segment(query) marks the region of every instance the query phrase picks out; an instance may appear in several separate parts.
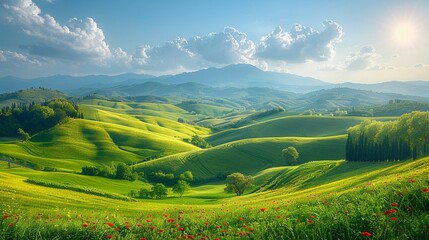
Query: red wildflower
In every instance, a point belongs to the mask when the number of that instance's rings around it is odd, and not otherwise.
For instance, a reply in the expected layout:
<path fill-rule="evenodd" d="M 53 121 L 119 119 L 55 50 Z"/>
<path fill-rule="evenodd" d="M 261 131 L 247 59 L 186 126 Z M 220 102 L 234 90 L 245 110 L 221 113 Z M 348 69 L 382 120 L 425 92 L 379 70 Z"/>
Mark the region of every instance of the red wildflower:
<path fill-rule="evenodd" d="M 365 231 L 361 233 L 363 235 L 361 236 L 368 237 L 372 236 L 373 235 L 369 232 Z"/>
<path fill-rule="evenodd" d="M 399 205 L 395 202 L 391 202 L 390 205 L 393 207 L 397 207 Z"/>
<path fill-rule="evenodd" d="M 87 223 L 83 223 L 82 226 L 83 228 L 87 228 L 88 226 L 88 224 Z"/>
<path fill-rule="evenodd" d="M 4 219 L 8 219 L 11 215 L 9 215 L 5 213 L 4 215 Z"/>
<path fill-rule="evenodd" d="M 413 209 L 409 206 L 404 207 L 409 211 L 411 211 Z"/>
<path fill-rule="evenodd" d="M 162 233 L 166 230 L 163 229 L 159 229 L 159 232 Z"/>
<path fill-rule="evenodd" d="M 151 225 L 150 228 L 151 230 L 155 229 L 155 226 Z"/>
<path fill-rule="evenodd" d="M 9 226 L 10 228 L 14 227 L 14 223 L 10 223 Z"/>
<path fill-rule="evenodd" d="M 176 221 L 172 218 L 168 218 L 166 221 L 170 223 L 172 223 Z"/>
<path fill-rule="evenodd" d="M 309 224 L 314 224 L 314 221 L 310 219 L 307 221 Z"/>
<path fill-rule="evenodd" d="M 390 220 L 392 221 L 396 221 L 398 219 L 395 217 L 391 217 Z"/>
<path fill-rule="evenodd" d="M 147 239 L 143 237 L 138 240 L 145 240 Z"/>
<path fill-rule="evenodd" d="M 136 227 L 141 227 L 143 225 L 140 223 L 136 225 L 138 226 Z"/>
<path fill-rule="evenodd" d="M 385 210 L 384 213 L 384 215 L 388 215 L 398 212 L 394 209 L 388 209 L 390 210 Z"/>
<path fill-rule="evenodd" d="M 183 239 L 186 239 L 187 237 L 188 236 L 184 235 L 180 237 Z"/>
<path fill-rule="evenodd" d="M 412 183 L 415 183 L 415 180 L 414 179 L 410 179 L 411 184 Z"/>
<path fill-rule="evenodd" d="M 112 239 L 114 237 L 111 235 L 107 235 L 106 238 L 108 239 Z"/>
<path fill-rule="evenodd" d="M 192 235 L 188 235 L 188 239 L 194 239 L 194 237 Z"/>
<path fill-rule="evenodd" d="M 260 211 L 262 212 L 264 212 L 268 209 L 266 208 L 261 208 Z"/>
<path fill-rule="evenodd" d="M 314 216 L 312 215 L 309 216 L 310 219 L 314 219 Z"/>
<path fill-rule="evenodd" d="M 177 229 L 180 231 L 184 231 L 184 229 L 185 228 L 181 227 Z"/>
<path fill-rule="evenodd" d="M 114 224 L 111 222 L 106 222 L 105 224 L 112 228 L 114 227 Z"/>
<path fill-rule="evenodd" d="M 219 238 L 214 238 L 214 240 L 219 240 Z"/>
<path fill-rule="evenodd" d="M 429 188 L 422 188 L 421 191 L 424 192 L 429 193 Z"/>
<path fill-rule="evenodd" d="M 152 221 L 150 219 L 146 219 L 146 222 L 150 223 Z"/>
<path fill-rule="evenodd" d="M 238 232 L 239 237 L 240 236 L 244 236 L 244 233 L 242 232 Z"/>
<path fill-rule="evenodd" d="M 209 222 L 205 222 L 206 227 L 208 224 L 209 226 Z"/>

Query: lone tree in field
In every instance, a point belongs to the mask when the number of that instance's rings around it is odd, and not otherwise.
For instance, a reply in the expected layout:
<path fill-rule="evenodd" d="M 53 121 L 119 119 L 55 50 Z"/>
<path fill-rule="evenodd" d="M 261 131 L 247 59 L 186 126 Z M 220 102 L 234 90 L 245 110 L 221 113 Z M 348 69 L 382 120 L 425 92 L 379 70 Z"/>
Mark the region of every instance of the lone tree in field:
<path fill-rule="evenodd" d="M 236 172 L 238 173 L 233 173 L 227 176 L 226 179 L 227 183 L 226 184 L 225 192 L 234 193 L 238 196 L 241 196 L 247 188 L 251 187 L 254 180 L 252 176 L 246 176 L 241 173 Z"/>
<path fill-rule="evenodd" d="M 154 185 L 151 190 L 152 190 L 153 196 L 157 199 L 161 199 L 167 196 L 167 189 L 164 184 L 160 183 L 158 183 Z"/>
<path fill-rule="evenodd" d="M 299 153 L 296 149 L 295 147 L 288 147 L 284 149 L 283 148 L 282 153 L 283 157 L 285 161 L 289 164 L 296 162 L 299 157 Z"/>
<path fill-rule="evenodd" d="M 178 197 L 182 197 L 183 194 L 190 189 L 189 183 L 188 183 L 184 180 L 178 180 L 178 182 L 173 186 L 172 191 L 177 194 L 180 196 Z"/>

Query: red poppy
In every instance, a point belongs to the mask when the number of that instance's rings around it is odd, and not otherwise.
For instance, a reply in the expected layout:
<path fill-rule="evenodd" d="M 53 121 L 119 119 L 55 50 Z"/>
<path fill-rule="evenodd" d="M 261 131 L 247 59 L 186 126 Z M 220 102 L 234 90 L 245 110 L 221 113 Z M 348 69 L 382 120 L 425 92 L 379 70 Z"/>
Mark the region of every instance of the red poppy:
<path fill-rule="evenodd" d="M 88 226 L 88 224 L 87 223 L 83 223 L 82 226 L 83 228 L 87 228 Z"/>
<path fill-rule="evenodd" d="M 373 235 L 369 232 L 365 231 L 361 233 L 363 235 L 361 236 L 368 237 L 372 236 Z"/>
<path fill-rule="evenodd" d="M 150 219 L 146 219 L 146 222 L 150 223 L 152 221 Z"/>
<path fill-rule="evenodd" d="M 396 221 L 398 219 L 395 217 L 391 217 L 390 220 L 392 221 Z"/>
<path fill-rule="evenodd" d="M 245 234 L 242 232 L 238 232 L 239 237 L 240 236 L 244 236 Z"/>
<path fill-rule="evenodd" d="M 114 237 L 111 235 L 107 235 L 106 238 L 108 239 L 112 239 Z"/>
<path fill-rule="evenodd" d="M 143 237 L 138 240 L 145 240 L 147 239 Z"/>
<path fill-rule="evenodd" d="M 389 204 L 393 207 L 397 207 L 398 205 L 398 203 L 394 202 L 392 202 Z"/>
<path fill-rule="evenodd" d="M 155 229 L 155 226 L 151 225 L 150 228 L 151 230 Z"/>
<path fill-rule="evenodd" d="M 422 188 L 421 191 L 424 192 L 429 193 L 429 188 Z"/>
<path fill-rule="evenodd" d="M 307 221 L 309 224 L 314 224 L 314 221 L 310 219 Z"/>
<path fill-rule="evenodd" d="M 159 229 L 160 234 L 161 233 L 165 232 L 165 230 L 163 229 Z"/>
<path fill-rule="evenodd" d="M 412 183 L 415 183 L 415 180 L 414 179 L 410 179 L 411 184 Z"/>
<path fill-rule="evenodd" d="M 388 215 L 398 212 L 394 209 L 388 209 L 390 210 L 385 210 L 384 213 L 384 215 Z"/>
<path fill-rule="evenodd" d="M 143 225 L 140 223 L 136 225 L 138 226 L 136 227 L 141 227 Z"/>
<path fill-rule="evenodd" d="M 14 223 L 10 223 L 9 226 L 10 228 L 14 227 Z"/>
<path fill-rule="evenodd" d="M 308 216 L 311 218 L 309 219 L 314 219 L 314 216 L 312 215 Z"/>
<path fill-rule="evenodd" d="M 205 225 L 208 226 L 209 224 L 209 222 L 205 222 Z"/>
<path fill-rule="evenodd" d="M 261 208 L 260 211 L 262 212 L 264 212 L 268 209 L 266 208 Z"/>
<path fill-rule="evenodd" d="M 114 227 L 114 224 L 111 222 L 106 222 L 105 224 L 112 228 Z"/>
<path fill-rule="evenodd" d="M 172 223 L 176 221 L 172 218 L 168 218 L 166 221 L 170 223 Z"/>

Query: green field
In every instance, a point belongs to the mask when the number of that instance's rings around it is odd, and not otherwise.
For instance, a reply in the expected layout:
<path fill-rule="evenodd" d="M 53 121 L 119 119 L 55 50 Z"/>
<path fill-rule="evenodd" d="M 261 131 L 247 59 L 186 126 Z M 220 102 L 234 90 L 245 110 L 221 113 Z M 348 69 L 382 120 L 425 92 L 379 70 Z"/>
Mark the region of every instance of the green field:
<path fill-rule="evenodd" d="M 226 173 L 230 173 L 238 171 L 248 174 L 252 174 L 264 169 L 276 166 L 282 166 L 286 163 L 282 156 L 281 150 L 289 146 L 294 146 L 301 154 L 299 160 L 300 163 L 326 159 L 343 159 L 346 135 L 338 135 L 340 136 L 308 138 L 287 137 L 281 138 L 262 138 L 241 140 L 221 145 L 208 149 L 177 154 L 170 156 L 139 164 L 135 166 L 138 171 L 143 171 L 146 173 L 150 173 L 154 171 L 161 170 L 167 173 L 181 173 L 188 170 L 192 171 L 196 179 L 204 181 L 215 179 L 218 174 Z"/>
<path fill-rule="evenodd" d="M 291 117 L 284 117 L 268 120 L 239 128 L 226 130 L 212 135 L 207 138 L 207 141 L 214 145 L 218 145 L 224 143 L 242 139 L 253 138 L 276 137 L 287 137 L 285 136 L 302 137 L 331 136 L 334 135 L 345 134 L 347 129 L 348 128 L 362 122 L 364 118 L 346 117 L 330 117 L 308 116 L 293 116 Z"/>
<path fill-rule="evenodd" d="M 36 134 L 28 141 L 10 138 L 1 139 L 0 146 L 0 210 L 5 216 L 0 220 L 0 239 L 217 239 L 279 239 L 280 235 L 287 239 L 365 239 L 368 234 L 377 239 L 428 239 L 429 211 L 429 179 L 429 158 L 399 162 L 370 163 L 345 161 L 346 130 L 367 118 L 346 117 L 290 116 L 287 111 L 257 118 L 254 111 L 232 111 L 228 108 L 197 103 L 184 105 L 180 100 L 167 103 L 118 102 L 96 99 L 81 101 L 80 107 L 86 119 L 70 119 L 48 130 Z M 168 184 L 168 197 L 159 200 L 128 197 L 130 192 L 151 188 L 154 182 L 121 180 L 79 174 L 83 166 L 111 165 L 123 161 L 134 170 L 148 176 L 155 172 L 173 173 L 176 178 L 185 171 L 191 171 L 194 177 L 190 190 L 179 198 Z M 240 197 L 224 192 L 226 175 L 238 172 L 254 176 L 253 185 Z M 299 151 L 298 162 L 288 165 L 281 151 L 291 145 Z M 184 141 L 195 135 L 203 137 L 214 146 L 205 150 Z M 212 133 L 211 129 L 193 124 L 197 123 L 225 130 Z M 242 127 L 230 128 L 238 123 Z"/>

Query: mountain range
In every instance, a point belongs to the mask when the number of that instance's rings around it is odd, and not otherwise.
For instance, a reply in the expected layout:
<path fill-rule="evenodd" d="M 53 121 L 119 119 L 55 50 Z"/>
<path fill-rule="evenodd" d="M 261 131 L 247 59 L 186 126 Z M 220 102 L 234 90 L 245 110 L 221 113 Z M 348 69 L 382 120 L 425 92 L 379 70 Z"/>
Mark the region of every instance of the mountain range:
<path fill-rule="evenodd" d="M 128 73 L 114 76 L 102 75 L 74 76 L 59 75 L 29 79 L 23 79 L 9 76 L 0 78 L 0 93 L 10 92 L 33 87 L 42 87 L 60 90 L 72 95 L 83 95 L 95 92 L 110 92 L 109 94 L 138 96 L 148 94 L 165 95 L 166 88 L 171 95 L 175 92 L 188 92 L 192 95 L 206 95 L 208 91 L 215 91 L 217 95 L 240 94 L 240 92 L 249 92 L 249 89 L 261 88 L 281 91 L 281 95 L 289 95 L 293 93 L 307 93 L 324 89 L 346 88 L 385 93 L 391 93 L 424 97 L 429 97 L 429 81 L 414 81 L 408 82 L 394 81 L 372 84 L 345 83 L 337 84 L 328 83 L 314 78 L 299 76 L 294 74 L 265 71 L 248 64 L 239 64 L 218 68 L 210 68 L 197 71 L 171 75 L 156 76 L 132 73 Z"/>

